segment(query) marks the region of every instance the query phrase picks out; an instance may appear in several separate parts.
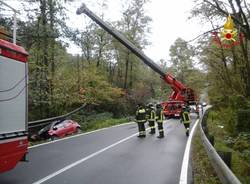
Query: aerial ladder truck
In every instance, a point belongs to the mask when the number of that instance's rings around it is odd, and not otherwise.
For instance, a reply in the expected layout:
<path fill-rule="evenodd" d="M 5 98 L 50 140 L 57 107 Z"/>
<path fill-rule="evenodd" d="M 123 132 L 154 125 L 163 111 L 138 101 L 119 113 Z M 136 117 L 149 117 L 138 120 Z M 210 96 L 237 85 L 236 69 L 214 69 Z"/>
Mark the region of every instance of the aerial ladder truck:
<path fill-rule="evenodd" d="M 161 68 L 151 59 L 147 56 L 131 42 L 124 36 L 105 22 L 95 14 L 89 9 L 87 8 L 85 4 L 81 4 L 83 5 L 78 9 L 76 13 L 79 15 L 83 13 L 85 14 L 95 22 L 101 27 L 115 38 L 123 45 L 133 53 L 139 58 L 148 66 L 154 71 L 160 75 L 160 76 L 172 89 L 173 90 L 167 102 L 163 102 L 162 104 L 164 111 L 165 116 L 169 117 L 174 116 L 180 116 L 181 109 L 183 105 L 187 105 L 196 104 L 196 97 L 193 89 L 187 87 L 171 75 L 172 74 L 167 73 Z"/>

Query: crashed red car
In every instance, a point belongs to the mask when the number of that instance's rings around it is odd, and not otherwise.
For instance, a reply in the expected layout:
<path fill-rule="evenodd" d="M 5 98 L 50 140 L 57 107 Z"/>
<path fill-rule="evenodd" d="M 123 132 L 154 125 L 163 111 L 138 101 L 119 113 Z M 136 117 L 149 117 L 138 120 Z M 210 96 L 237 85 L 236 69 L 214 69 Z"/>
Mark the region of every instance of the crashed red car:
<path fill-rule="evenodd" d="M 59 138 L 65 137 L 67 135 L 75 133 L 79 133 L 81 132 L 80 125 L 76 122 L 72 120 L 62 120 L 58 121 L 55 121 L 48 125 L 43 128 L 38 132 L 37 137 L 41 139 L 49 139 L 53 140 Z"/>

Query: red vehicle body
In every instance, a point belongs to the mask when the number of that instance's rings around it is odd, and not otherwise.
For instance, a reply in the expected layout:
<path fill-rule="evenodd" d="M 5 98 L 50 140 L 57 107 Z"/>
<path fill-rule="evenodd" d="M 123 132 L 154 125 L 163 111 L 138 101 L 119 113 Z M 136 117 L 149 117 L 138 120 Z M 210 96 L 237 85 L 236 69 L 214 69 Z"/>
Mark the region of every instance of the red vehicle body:
<path fill-rule="evenodd" d="M 131 42 L 129 40 L 116 30 L 112 28 L 109 24 L 106 23 L 100 18 L 87 8 L 85 4 L 81 4 L 83 5 L 78 9 L 76 13 L 79 14 L 84 13 L 110 34 L 114 37 L 122 44 L 127 48 L 139 58 L 148 66 L 153 70 L 159 74 L 160 74 L 161 78 L 173 89 L 173 91 L 168 100 L 170 101 L 168 101 L 163 103 L 164 112 L 168 117 L 170 104 L 174 103 L 171 101 L 179 101 L 180 103 L 184 103 L 188 105 L 193 104 L 195 104 L 197 100 L 193 90 L 192 89 L 187 87 L 171 75 L 167 73 L 155 63 Z M 177 106 L 179 107 L 177 112 L 181 111 L 181 107 Z"/>
<path fill-rule="evenodd" d="M 162 103 L 164 115 L 168 118 L 175 117 L 180 117 L 180 114 L 183 106 L 186 105 L 195 105 L 197 104 L 197 100 L 194 92 L 191 88 L 187 88 L 186 86 L 169 74 L 166 74 L 164 78 L 165 82 L 168 84 L 169 84 L 173 91 L 172 92 L 169 98 L 169 101 L 165 102 Z"/>
<path fill-rule="evenodd" d="M 27 93 L 28 95 L 27 86 L 28 76 L 27 59 L 28 53 L 21 47 L 0 38 L 0 118 L 1 116 L 0 125 L 0 173 L 7 171 L 15 167 L 18 162 L 25 159 L 25 156 L 28 150 L 28 144 L 27 121 Z"/>
<path fill-rule="evenodd" d="M 162 105 L 164 114 L 166 118 L 180 118 L 180 115 L 182 108 L 185 104 L 183 101 L 168 101 L 166 102 L 162 102 L 161 105 Z"/>

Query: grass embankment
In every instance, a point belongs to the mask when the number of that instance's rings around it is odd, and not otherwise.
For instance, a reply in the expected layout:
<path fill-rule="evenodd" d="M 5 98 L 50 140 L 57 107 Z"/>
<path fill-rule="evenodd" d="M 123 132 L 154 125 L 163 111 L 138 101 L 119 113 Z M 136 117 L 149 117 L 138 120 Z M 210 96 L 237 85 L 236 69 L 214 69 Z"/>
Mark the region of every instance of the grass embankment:
<path fill-rule="evenodd" d="M 194 136 L 192 142 L 192 162 L 194 178 L 194 184 L 221 184 L 221 183 L 214 170 L 210 162 L 206 152 L 201 141 L 199 128 L 198 127 L 196 133 Z"/>
<path fill-rule="evenodd" d="M 83 132 L 88 132 L 99 129 L 113 126 L 129 122 L 130 120 L 130 118 L 113 118 L 111 113 L 101 113 L 99 114 L 92 115 L 88 116 L 78 115 L 74 115 L 70 118 L 73 120 L 77 121 L 81 126 L 82 133 Z M 29 141 L 29 146 L 31 146 L 47 142 L 50 142 L 50 140 L 41 140 L 39 141 Z M 77 134 L 72 134 L 75 135 Z M 70 136 L 72 135 L 67 135 Z"/>
<path fill-rule="evenodd" d="M 111 118 L 113 119 L 100 120 L 89 122 L 82 124 L 83 130 L 85 130 L 87 132 L 103 128 L 110 127 L 112 126 L 121 124 L 129 122 L 128 121 L 128 119 L 126 118 L 119 119 L 115 119 Z"/>
<path fill-rule="evenodd" d="M 214 136 L 215 148 L 218 151 L 232 152 L 231 169 L 233 172 L 243 184 L 249 184 L 250 182 L 250 156 L 249 151 L 250 153 L 249 146 L 250 146 L 249 137 L 239 136 L 231 136 L 227 129 L 228 124 L 225 122 L 220 121 L 218 117 L 218 113 L 212 110 L 209 113 L 207 123 L 209 134 Z"/>
<path fill-rule="evenodd" d="M 87 132 L 95 130 L 112 126 L 117 125 L 124 123 L 126 123 L 130 121 L 130 118 L 125 117 L 121 118 L 114 118 L 112 113 L 104 112 L 105 113 L 100 113 L 88 115 L 89 116 L 77 115 L 76 115 L 71 118 L 78 122 L 81 126 L 81 129 L 85 132 Z"/>

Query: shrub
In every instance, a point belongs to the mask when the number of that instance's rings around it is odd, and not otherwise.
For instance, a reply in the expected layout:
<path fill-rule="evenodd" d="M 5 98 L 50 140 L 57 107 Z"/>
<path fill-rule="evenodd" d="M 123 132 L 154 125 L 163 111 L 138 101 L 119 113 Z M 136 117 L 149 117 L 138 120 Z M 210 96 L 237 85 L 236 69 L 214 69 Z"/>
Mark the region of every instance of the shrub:
<path fill-rule="evenodd" d="M 247 141 L 243 139 L 239 138 L 240 139 L 237 139 L 233 147 L 234 149 L 239 151 L 242 152 L 242 151 L 247 149 L 249 146 L 248 141 Z"/>
<path fill-rule="evenodd" d="M 239 111 L 238 109 L 237 115 L 237 119 L 236 128 L 238 132 L 250 132 L 250 109 L 240 109 Z"/>
<path fill-rule="evenodd" d="M 241 152 L 244 151 L 248 152 L 249 150 L 250 152 L 250 133 L 244 132 L 243 132 L 239 134 L 235 142 L 233 147 L 235 147 L 233 148 Z"/>
<path fill-rule="evenodd" d="M 226 137 L 224 141 L 227 146 L 231 148 L 233 147 L 236 141 L 236 139 L 232 137 L 228 136 L 229 137 Z"/>

